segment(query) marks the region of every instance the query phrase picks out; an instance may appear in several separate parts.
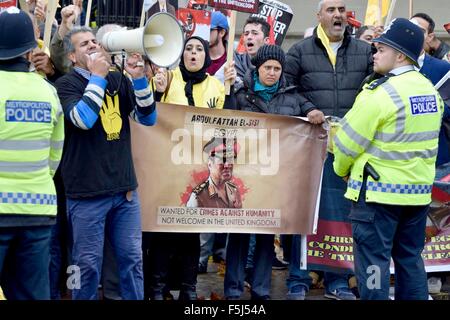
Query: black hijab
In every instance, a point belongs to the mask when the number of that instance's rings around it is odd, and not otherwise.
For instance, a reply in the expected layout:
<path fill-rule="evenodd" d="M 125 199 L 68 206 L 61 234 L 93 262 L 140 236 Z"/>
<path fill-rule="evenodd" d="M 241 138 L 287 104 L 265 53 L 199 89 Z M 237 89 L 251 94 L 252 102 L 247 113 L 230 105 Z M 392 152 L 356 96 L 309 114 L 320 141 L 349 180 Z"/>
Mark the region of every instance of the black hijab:
<path fill-rule="evenodd" d="M 199 83 L 203 81 L 207 78 L 206 69 L 210 66 L 211 62 L 209 51 L 209 43 L 200 37 L 196 36 L 192 36 L 185 41 L 184 46 L 183 54 L 179 66 L 183 79 L 186 83 L 184 90 L 185 90 L 185 94 L 188 100 L 188 104 L 195 107 L 195 102 L 193 98 L 193 85 Z M 191 39 L 196 39 L 200 41 L 204 49 L 205 55 L 205 60 L 202 68 L 196 72 L 192 72 L 188 71 L 185 65 L 184 60 L 184 52 L 188 43 Z"/>

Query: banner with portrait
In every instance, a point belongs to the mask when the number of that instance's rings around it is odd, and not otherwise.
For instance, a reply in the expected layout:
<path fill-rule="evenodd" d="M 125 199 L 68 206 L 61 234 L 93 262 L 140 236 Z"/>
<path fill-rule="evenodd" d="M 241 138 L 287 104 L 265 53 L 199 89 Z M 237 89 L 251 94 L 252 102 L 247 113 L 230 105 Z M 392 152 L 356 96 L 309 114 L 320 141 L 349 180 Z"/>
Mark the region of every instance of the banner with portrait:
<path fill-rule="evenodd" d="M 322 170 L 326 155 L 327 131 L 319 125 L 313 125 L 303 119 L 292 117 L 231 110 L 218 110 L 157 103 L 158 121 L 154 127 L 146 127 L 132 122 L 132 136 L 133 158 L 139 184 L 138 190 L 141 202 L 143 231 L 185 232 L 226 232 L 249 233 L 307 234 L 316 232 L 318 208 Z"/>
<path fill-rule="evenodd" d="M 187 39 L 193 36 L 198 36 L 209 42 L 210 37 L 211 12 L 204 10 L 199 10 L 188 8 L 179 8 L 177 11 L 177 18 L 181 25 L 186 39 Z"/>

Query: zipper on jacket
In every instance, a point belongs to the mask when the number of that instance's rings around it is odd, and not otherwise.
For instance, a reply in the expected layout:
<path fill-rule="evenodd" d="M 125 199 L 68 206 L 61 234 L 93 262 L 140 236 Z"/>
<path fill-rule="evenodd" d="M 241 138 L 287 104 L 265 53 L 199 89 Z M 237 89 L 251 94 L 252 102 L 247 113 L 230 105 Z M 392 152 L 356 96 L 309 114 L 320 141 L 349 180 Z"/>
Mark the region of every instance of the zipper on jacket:
<path fill-rule="evenodd" d="M 331 115 L 335 116 L 338 116 L 338 92 L 337 73 L 335 68 L 333 69 L 334 85 L 334 95 L 333 114 Z"/>

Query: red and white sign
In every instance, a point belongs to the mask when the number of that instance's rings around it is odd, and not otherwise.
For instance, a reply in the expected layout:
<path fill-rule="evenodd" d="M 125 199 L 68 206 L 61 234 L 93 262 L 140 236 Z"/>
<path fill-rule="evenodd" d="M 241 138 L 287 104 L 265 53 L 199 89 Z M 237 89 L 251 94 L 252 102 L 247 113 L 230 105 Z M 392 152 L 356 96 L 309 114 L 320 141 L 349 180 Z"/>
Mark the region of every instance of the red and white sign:
<path fill-rule="evenodd" d="M 220 8 L 234 10 L 240 12 L 256 13 L 258 11 L 259 1 L 260 0 L 209 0 L 209 6 L 217 8 Z"/>
<path fill-rule="evenodd" d="M 185 34 L 186 39 L 192 36 L 198 36 L 202 38 L 207 41 L 209 41 L 210 35 L 211 14 L 209 11 L 184 8 L 179 8 L 177 12 L 177 18 L 180 23 Z"/>
<path fill-rule="evenodd" d="M 12 6 L 16 6 L 17 8 L 17 0 L 0 0 L 0 12 L 4 11 L 7 8 Z"/>

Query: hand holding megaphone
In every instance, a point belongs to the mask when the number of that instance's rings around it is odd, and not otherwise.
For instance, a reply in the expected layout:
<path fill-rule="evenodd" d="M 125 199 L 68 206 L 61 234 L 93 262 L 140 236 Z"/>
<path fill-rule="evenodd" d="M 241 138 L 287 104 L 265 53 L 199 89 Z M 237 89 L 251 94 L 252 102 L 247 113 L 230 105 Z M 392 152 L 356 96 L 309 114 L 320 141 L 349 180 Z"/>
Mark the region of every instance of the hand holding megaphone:
<path fill-rule="evenodd" d="M 138 79 L 144 77 L 145 77 L 143 58 L 142 57 L 139 53 L 132 53 L 127 59 L 125 65 L 125 69 L 130 76 L 134 79 Z"/>
<path fill-rule="evenodd" d="M 98 52 L 94 52 L 90 54 L 86 54 L 86 62 L 88 70 L 94 75 L 104 78 L 108 75 L 111 64 L 110 64 L 109 60 L 104 53 Z"/>

